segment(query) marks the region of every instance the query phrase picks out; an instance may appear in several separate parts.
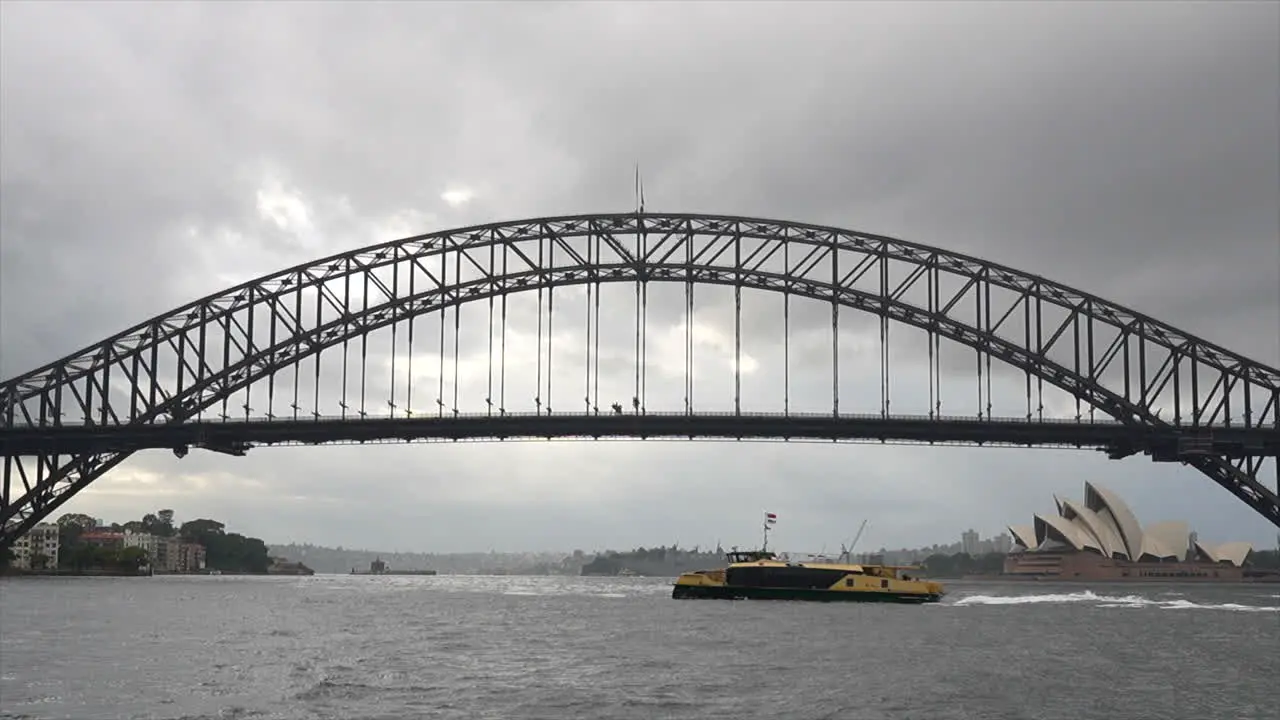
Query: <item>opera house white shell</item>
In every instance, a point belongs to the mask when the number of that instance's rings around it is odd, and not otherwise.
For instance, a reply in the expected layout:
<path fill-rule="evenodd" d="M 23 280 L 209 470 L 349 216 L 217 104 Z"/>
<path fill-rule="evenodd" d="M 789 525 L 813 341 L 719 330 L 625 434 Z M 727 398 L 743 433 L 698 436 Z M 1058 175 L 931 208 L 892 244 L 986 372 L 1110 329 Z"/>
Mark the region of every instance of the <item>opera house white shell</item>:
<path fill-rule="evenodd" d="M 1241 566 L 1252 550 L 1250 543 L 1230 542 L 1214 546 L 1193 539 L 1186 521 L 1168 521 L 1155 523 L 1144 528 L 1119 496 L 1090 482 L 1085 482 L 1085 503 L 1054 497 L 1058 515 L 1033 515 L 1033 525 L 1012 525 L 1008 527 L 1018 552 L 1055 552 L 1072 551 L 1091 552 L 1112 559 L 1136 562 L 1159 562 L 1195 560 Z"/>

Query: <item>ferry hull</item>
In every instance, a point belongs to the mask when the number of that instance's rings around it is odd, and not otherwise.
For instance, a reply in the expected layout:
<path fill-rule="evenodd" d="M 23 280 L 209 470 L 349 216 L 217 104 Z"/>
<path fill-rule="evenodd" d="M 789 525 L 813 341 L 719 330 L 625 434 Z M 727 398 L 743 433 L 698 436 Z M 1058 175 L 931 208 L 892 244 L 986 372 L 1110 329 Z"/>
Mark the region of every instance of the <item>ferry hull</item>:
<path fill-rule="evenodd" d="M 811 588 L 782 588 L 715 585 L 686 585 L 678 584 L 673 587 L 672 599 L 710 599 L 733 600 L 739 599 L 832 602 L 859 602 L 913 604 L 935 603 L 941 600 L 942 594 L 846 591 Z"/>

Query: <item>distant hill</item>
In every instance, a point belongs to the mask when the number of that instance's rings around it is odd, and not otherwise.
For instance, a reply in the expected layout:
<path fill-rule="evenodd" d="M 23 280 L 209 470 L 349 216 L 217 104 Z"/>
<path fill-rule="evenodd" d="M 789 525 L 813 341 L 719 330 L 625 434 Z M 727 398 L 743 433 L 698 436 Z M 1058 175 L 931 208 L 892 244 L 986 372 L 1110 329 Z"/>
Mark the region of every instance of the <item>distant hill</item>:
<path fill-rule="evenodd" d="M 673 577 L 692 570 L 715 568 L 724 565 L 724 552 L 719 549 L 715 551 L 684 550 L 674 547 L 639 548 L 626 552 L 607 551 L 597 556 L 581 567 L 581 575 L 617 575 L 625 570 L 637 575 L 659 577 Z"/>
<path fill-rule="evenodd" d="M 673 577 L 690 570 L 720 567 L 724 562 L 723 550 L 707 551 L 669 547 L 639 548 L 624 552 L 609 550 L 591 553 L 537 552 L 515 553 L 480 552 L 468 553 L 423 553 L 393 552 L 291 543 L 268 545 L 269 555 L 303 563 L 318 573 L 350 573 L 352 569 L 365 571 L 375 559 L 381 559 L 392 570 L 434 570 L 442 574 L 553 575 L 617 575 L 624 570 L 640 576 Z"/>
<path fill-rule="evenodd" d="M 352 569 L 367 570 L 374 559 L 382 559 L 391 570 L 434 570 L 443 574 L 511 574 L 534 575 L 578 575 L 581 566 L 587 559 L 583 553 L 572 554 L 548 552 L 518 553 L 413 553 L 325 547 L 309 544 L 269 545 L 270 555 L 303 562 L 318 573 L 349 573 Z"/>

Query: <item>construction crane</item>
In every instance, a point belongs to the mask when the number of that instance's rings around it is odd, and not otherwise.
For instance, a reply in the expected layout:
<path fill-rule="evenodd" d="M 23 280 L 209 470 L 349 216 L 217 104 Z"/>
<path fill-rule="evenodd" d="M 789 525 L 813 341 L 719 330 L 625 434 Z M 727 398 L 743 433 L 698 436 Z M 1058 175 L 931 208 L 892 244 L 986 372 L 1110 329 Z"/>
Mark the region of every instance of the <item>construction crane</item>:
<path fill-rule="evenodd" d="M 841 559 L 846 562 L 852 563 L 852 552 L 864 531 L 868 520 L 864 519 L 861 524 L 857 533 L 852 541 L 847 547 L 842 543 Z"/>

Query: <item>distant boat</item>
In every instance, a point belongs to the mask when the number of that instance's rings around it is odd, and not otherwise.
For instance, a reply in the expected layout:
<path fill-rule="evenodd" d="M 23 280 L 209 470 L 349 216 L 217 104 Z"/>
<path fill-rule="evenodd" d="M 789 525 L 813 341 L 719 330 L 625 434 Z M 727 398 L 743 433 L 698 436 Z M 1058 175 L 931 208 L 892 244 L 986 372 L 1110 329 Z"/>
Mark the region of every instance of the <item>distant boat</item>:
<path fill-rule="evenodd" d="M 439 574 L 434 570 L 393 570 L 383 561 L 379 557 L 371 562 L 369 570 L 365 571 L 359 571 L 354 568 L 351 569 L 350 575 L 384 575 L 407 576 L 433 576 Z"/>
<path fill-rule="evenodd" d="M 301 562 L 293 562 L 289 561 L 285 558 L 277 557 L 267 569 L 267 573 L 273 575 L 291 575 L 306 576 L 315 575 L 314 570 L 310 568 Z"/>
<path fill-rule="evenodd" d="M 617 574 L 617 576 L 624 577 L 632 577 L 640 575 L 633 571 L 628 568 L 622 568 Z"/>

